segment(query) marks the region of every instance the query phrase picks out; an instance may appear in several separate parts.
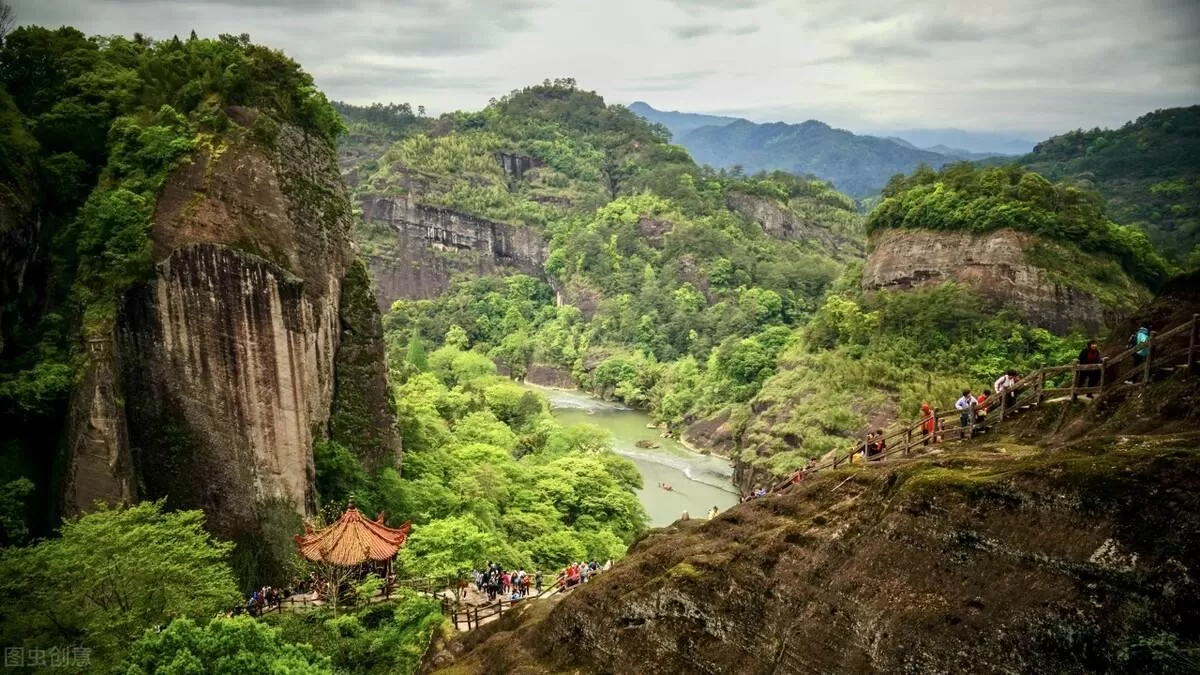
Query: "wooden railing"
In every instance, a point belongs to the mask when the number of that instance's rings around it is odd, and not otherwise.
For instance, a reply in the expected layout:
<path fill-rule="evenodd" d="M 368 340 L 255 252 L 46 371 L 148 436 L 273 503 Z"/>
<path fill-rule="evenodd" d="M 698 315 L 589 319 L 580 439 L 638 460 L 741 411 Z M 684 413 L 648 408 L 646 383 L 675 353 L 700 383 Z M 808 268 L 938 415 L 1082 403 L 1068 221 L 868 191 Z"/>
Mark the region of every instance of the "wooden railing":
<path fill-rule="evenodd" d="M 442 609 L 445 616 L 451 619 L 456 629 L 463 630 L 472 630 L 494 618 L 498 619 L 503 613 L 524 602 L 547 596 L 557 591 L 564 593 L 569 592 L 582 586 L 583 581 L 570 586 L 563 585 L 560 590 L 559 579 L 547 586 L 539 591 L 530 593 L 517 600 L 501 598 L 486 605 L 464 607 L 460 606 L 454 598 L 442 597 Z M 603 572 L 602 568 L 591 572 L 588 577 L 593 577 Z"/>
<path fill-rule="evenodd" d="M 1097 364 L 1073 364 L 1041 368 L 1021 378 L 1017 384 L 990 398 L 985 404 L 986 416 L 975 407 L 967 411 L 967 424 L 961 422 L 962 411 L 955 409 L 934 412 L 934 432 L 927 434 L 921 432 L 930 418 L 923 418 L 883 436 L 884 451 L 867 457 L 865 443 L 843 452 L 823 462 L 795 473 L 773 487 L 771 491 L 782 489 L 795 482 L 796 474 L 809 475 L 822 470 L 836 468 L 852 462 L 855 455 L 862 455 L 864 464 L 874 464 L 897 454 L 910 455 L 913 450 L 942 442 L 970 438 L 987 425 L 1001 421 L 1026 406 L 1039 404 L 1051 396 L 1095 395 L 1127 381 L 1136 386 L 1149 383 L 1156 369 L 1183 367 L 1193 373 L 1200 362 L 1200 314 L 1195 314 L 1189 321 L 1164 332 L 1152 333 L 1149 339 Z M 1081 387 L 1082 374 L 1098 372 L 1097 384 Z M 1135 362 L 1134 356 L 1145 349 L 1146 356 L 1139 364 Z M 949 418 L 957 425 L 949 426 L 943 422 Z"/>

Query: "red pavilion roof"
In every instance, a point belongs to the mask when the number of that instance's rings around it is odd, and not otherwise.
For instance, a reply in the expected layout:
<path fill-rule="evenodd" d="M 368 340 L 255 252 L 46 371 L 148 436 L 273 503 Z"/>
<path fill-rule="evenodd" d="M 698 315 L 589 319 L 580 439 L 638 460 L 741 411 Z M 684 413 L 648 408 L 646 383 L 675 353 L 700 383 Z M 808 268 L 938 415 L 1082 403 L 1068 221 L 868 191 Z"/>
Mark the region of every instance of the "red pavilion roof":
<path fill-rule="evenodd" d="M 315 531 L 306 524 L 306 534 L 294 537 L 301 555 L 313 562 L 326 562 L 348 566 L 360 564 L 369 560 L 382 561 L 393 557 L 406 540 L 412 525 L 407 522 L 398 529 L 389 528 L 384 525 L 382 512 L 375 521 L 364 518 L 352 503 L 339 519 L 328 527 Z"/>

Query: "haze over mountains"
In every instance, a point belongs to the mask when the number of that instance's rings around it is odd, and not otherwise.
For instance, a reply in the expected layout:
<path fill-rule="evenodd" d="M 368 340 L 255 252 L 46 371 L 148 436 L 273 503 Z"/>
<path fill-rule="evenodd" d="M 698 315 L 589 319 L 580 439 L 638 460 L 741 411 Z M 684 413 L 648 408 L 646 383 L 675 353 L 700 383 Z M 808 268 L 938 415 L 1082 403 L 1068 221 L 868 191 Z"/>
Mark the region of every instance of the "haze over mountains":
<path fill-rule="evenodd" d="M 663 124 L 672 134 L 674 142 L 684 146 L 699 163 L 726 168 L 740 165 L 745 172 L 779 170 L 814 175 L 832 182 L 837 188 L 859 198 L 877 193 L 893 174 L 910 172 L 922 164 L 938 167 L 956 161 L 971 161 L 999 155 L 1022 154 L 1032 150 L 1034 143 L 997 134 L 968 132 L 957 130 L 913 130 L 887 136 L 858 135 L 812 119 L 796 125 L 781 122 L 757 123 L 741 118 L 658 110 L 640 100 L 629 106 L 632 111 L 650 121 Z"/>

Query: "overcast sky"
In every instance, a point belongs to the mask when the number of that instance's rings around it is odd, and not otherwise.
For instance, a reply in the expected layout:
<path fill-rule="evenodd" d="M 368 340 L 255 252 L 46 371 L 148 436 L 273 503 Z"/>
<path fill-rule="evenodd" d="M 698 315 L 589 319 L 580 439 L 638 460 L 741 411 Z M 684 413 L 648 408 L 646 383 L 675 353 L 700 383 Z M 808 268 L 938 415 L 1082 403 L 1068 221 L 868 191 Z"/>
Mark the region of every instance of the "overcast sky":
<path fill-rule="evenodd" d="M 1071 128 L 1116 125 L 1157 108 L 1200 103 L 1200 0 L 996 0 L 974 3 L 947 0 L 363 0 L 12 0 L 20 23 L 72 24 L 89 33 L 142 33 L 155 37 L 249 33 L 254 41 L 280 48 L 299 61 L 331 97 L 361 104 L 377 100 L 424 104 L 431 113 L 483 107 L 489 98 L 546 78 L 570 76 L 616 103 L 644 100 L 661 109 L 737 115 L 760 121 L 818 119 L 854 131 L 942 127 L 1019 134 L 1036 140 Z"/>

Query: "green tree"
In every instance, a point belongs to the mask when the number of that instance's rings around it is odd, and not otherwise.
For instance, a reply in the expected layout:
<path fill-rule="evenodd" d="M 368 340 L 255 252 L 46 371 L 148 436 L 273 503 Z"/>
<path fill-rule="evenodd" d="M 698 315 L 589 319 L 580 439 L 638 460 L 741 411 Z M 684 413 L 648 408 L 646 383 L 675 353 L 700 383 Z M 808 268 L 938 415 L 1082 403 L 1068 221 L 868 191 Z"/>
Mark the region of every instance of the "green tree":
<path fill-rule="evenodd" d="M 203 528 L 204 515 L 199 511 L 164 512 L 162 502 L 144 502 L 131 507 L 98 508 L 95 512 L 63 522 L 59 537 L 25 548 L 8 548 L 0 552 L 0 591 L 4 596 L 2 629 L 4 644 L 48 647 L 63 642 L 80 642 L 93 650 L 93 666 L 113 665 L 123 659 L 131 643 L 147 629 L 186 616 L 202 621 L 240 601 L 227 559 L 233 545 L 215 540 Z"/>
<path fill-rule="evenodd" d="M 304 644 L 291 644 L 283 640 L 279 630 L 247 616 L 214 619 L 202 626 L 187 618 L 176 619 L 164 630 L 149 630 L 134 645 L 124 671 L 128 675 L 174 674 L 185 675 L 206 673 L 216 675 L 273 675 L 284 673 L 291 675 L 321 675 L 333 673 L 331 658 L 319 655 L 311 646 Z"/>

